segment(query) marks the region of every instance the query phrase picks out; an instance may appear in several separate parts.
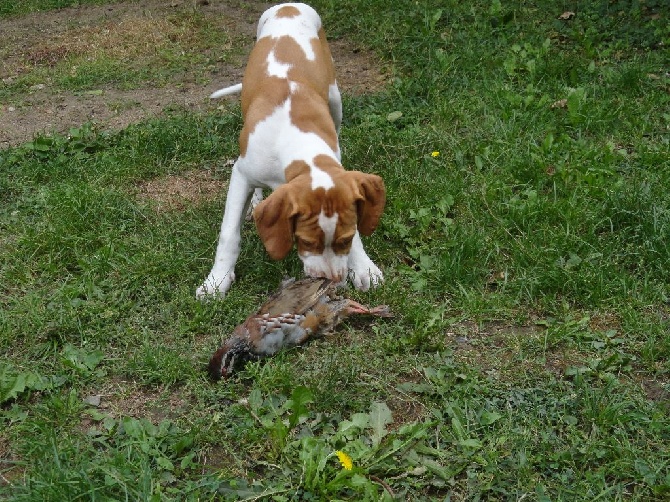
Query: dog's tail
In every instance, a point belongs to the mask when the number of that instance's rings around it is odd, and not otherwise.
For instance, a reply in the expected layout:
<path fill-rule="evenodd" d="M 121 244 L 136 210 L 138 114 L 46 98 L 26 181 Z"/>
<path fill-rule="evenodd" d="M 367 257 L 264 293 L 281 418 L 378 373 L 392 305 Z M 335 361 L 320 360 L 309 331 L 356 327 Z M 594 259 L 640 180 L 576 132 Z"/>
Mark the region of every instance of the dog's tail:
<path fill-rule="evenodd" d="M 210 96 L 211 99 L 214 99 L 233 94 L 237 94 L 241 92 L 242 88 L 242 84 L 240 83 L 235 85 L 224 88 L 214 92 Z"/>

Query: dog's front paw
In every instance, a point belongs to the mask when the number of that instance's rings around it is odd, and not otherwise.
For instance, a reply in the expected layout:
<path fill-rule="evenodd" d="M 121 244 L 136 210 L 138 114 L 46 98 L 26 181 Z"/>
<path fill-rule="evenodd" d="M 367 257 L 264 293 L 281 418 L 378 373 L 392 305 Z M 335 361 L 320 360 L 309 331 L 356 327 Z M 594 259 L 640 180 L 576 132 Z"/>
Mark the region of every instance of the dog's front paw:
<path fill-rule="evenodd" d="M 357 263 L 353 265 L 350 262 L 349 277 L 355 288 L 362 291 L 366 291 L 371 287 L 375 287 L 382 283 L 384 279 L 381 271 L 369 258 L 361 263 Z"/>
<path fill-rule="evenodd" d="M 214 297 L 223 298 L 231 286 L 235 278 L 234 273 L 227 274 L 220 278 L 211 274 L 208 277 L 196 291 L 196 299 L 205 300 Z"/>

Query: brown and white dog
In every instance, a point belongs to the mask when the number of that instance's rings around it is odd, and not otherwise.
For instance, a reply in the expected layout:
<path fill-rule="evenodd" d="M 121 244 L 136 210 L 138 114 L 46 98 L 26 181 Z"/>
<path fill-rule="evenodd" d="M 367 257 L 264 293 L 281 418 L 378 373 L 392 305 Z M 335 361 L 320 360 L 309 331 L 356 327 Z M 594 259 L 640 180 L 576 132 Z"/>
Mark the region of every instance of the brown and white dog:
<path fill-rule="evenodd" d="M 283 259 L 295 242 L 307 276 L 327 278 L 339 282 L 350 278 L 357 289 L 365 290 L 383 281 L 382 273 L 366 254 L 359 234 L 370 235 L 377 226 L 385 204 L 385 189 L 381 177 L 356 171 L 345 171 L 341 164 L 338 134 L 342 116 L 341 97 L 336 83 L 332 58 L 318 14 L 310 6 L 299 3 L 286 3 L 267 9 L 259 20 L 256 44 L 251 52 L 242 83 L 214 92 L 212 98 L 240 92 L 244 125 L 239 139 L 240 155 L 233 167 L 214 264 L 207 278 L 197 291 L 196 296 L 225 295 L 235 278 L 234 269 L 240 250 L 240 230 L 250 203 L 254 204 L 253 216 L 260 236 L 271 259 Z M 262 188 L 269 188 L 274 191 L 262 201 Z"/>

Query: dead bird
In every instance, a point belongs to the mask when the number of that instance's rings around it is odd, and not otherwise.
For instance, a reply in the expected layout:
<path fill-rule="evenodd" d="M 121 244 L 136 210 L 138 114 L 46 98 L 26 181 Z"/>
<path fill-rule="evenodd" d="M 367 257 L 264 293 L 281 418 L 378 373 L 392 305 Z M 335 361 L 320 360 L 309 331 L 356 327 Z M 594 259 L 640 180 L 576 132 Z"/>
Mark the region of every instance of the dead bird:
<path fill-rule="evenodd" d="M 337 324 L 350 315 L 363 314 L 385 317 L 392 316 L 387 306 L 368 308 L 354 301 L 336 294 L 334 281 L 323 278 L 309 278 L 298 281 L 291 279 L 284 282 L 278 291 L 253 314 L 235 328 L 232 334 L 213 355 L 208 366 L 209 375 L 215 380 L 230 376 L 236 368 L 242 366 L 246 361 L 271 356 L 283 349 L 303 344 L 311 338 L 323 335 L 333 330 Z"/>

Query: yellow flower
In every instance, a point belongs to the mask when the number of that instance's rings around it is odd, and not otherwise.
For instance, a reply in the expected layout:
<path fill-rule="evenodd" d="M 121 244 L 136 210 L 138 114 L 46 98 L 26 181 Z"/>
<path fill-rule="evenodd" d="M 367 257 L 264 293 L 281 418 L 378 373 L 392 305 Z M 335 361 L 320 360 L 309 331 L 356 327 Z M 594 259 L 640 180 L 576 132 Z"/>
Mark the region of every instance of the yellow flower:
<path fill-rule="evenodd" d="M 339 450 L 335 452 L 342 466 L 345 470 L 352 470 L 353 466 L 352 458 L 347 454 L 343 451 Z"/>
<path fill-rule="evenodd" d="M 440 152 L 438 151 L 433 151 L 431 154 L 431 155 L 433 158 L 437 158 L 440 154 Z"/>

